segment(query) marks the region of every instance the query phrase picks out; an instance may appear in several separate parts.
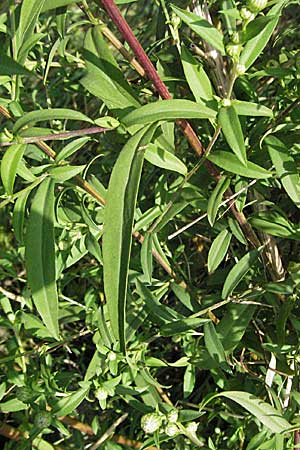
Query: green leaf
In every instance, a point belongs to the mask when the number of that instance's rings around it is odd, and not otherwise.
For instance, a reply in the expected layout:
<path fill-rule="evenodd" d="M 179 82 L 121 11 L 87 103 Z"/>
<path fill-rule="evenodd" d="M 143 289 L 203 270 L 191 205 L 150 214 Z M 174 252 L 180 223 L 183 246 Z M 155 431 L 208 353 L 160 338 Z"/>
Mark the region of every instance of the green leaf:
<path fill-rule="evenodd" d="M 220 51 L 223 56 L 225 53 L 223 42 L 223 37 L 221 33 L 212 25 L 206 20 L 191 12 L 181 9 L 174 5 L 171 5 L 172 10 L 180 17 L 183 22 L 187 25 L 198 35 L 204 40 L 210 44 L 215 48 Z"/>
<path fill-rule="evenodd" d="M 213 323 L 210 321 L 204 325 L 204 339 L 206 348 L 211 357 L 216 361 L 220 368 L 228 372 L 232 372 L 227 362 L 225 352 L 221 341 L 217 334 Z"/>
<path fill-rule="evenodd" d="M 50 109 L 32 111 L 26 114 L 17 120 L 13 128 L 13 133 L 17 133 L 21 129 L 30 123 L 51 120 L 63 119 L 68 120 L 73 120 L 89 122 L 93 123 L 93 121 L 85 115 L 78 111 L 73 110 L 69 109 L 57 108 L 52 108 L 54 109 L 48 108 Z"/>
<path fill-rule="evenodd" d="M 267 233 L 275 236 L 288 238 L 296 240 L 300 238 L 300 233 L 292 223 L 287 219 L 279 213 L 275 211 L 262 211 L 248 219 L 252 226 Z"/>
<path fill-rule="evenodd" d="M 222 128 L 222 131 L 228 144 L 232 150 L 244 166 L 247 166 L 247 158 L 246 151 L 243 134 L 239 119 L 236 111 L 233 106 L 225 106 L 221 108 L 218 117 L 219 122 Z"/>
<path fill-rule="evenodd" d="M 213 110 L 201 104 L 189 100 L 179 99 L 174 99 L 170 100 L 162 100 L 147 104 L 133 111 L 122 118 L 123 124 L 128 127 L 137 124 L 145 124 L 160 121 L 174 120 L 182 118 L 185 119 L 212 119 L 216 117 L 216 111 Z"/>
<path fill-rule="evenodd" d="M 54 231 L 54 182 L 49 177 L 42 182 L 38 188 L 32 203 L 28 222 L 25 243 L 25 255 L 28 283 L 31 289 L 33 300 L 36 307 L 50 333 L 57 339 L 59 331 L 58 326 L 58 300 L 55 276 L 55 254 Z"/>
<path fill-rule="evenodd" d="M 25 144 L 16 144 L 9 147 L 6 151 L 2 159 L 1 164 L 1 177 L 3 185 L 8 195 L 12 195 L 16 176 L 17 172 L 18 166 L 23 156 L 26 146 Z"/>
<path fill-rule="evenodd" d="M 244 177 L 251 178 L 263 179 L 272 177 L 272 173 L 254 163 L 248 160 L 245 165 L 241 163 L 239 159 L 235 155 L 230 152 L 219 150 L 214 150 L 208 157 L 209 160 L 218 166 L 228 171 Z"/>
<path fill-rule="evenodd" d="M 260 116 L 273 118 L 273 113 L 271 109 L 267 108 L 267 107 L 256 103 L 244 101 L 236 100 L 232 100 L 231 103 L 233 106 L 238 115 L 247 116 L 254 116 L 252 117 Z"/>
<path fill-rule="evenodd" d="M 188 317 L 177 320 L 176 320 L 161 326 L 160 328 L 160 332 L 162 336 L 170 336 L 177 335 L 183 333 L 185 333 L 190 330 L 194 330 L 209 321 L 211 319 L 201 318 L 191 317 Z"/>
<path fill-rule="evenodd" d="M 117 114 L 122 116 L 130 110 L 140 106 L 140 104 L 135 95 L 134 91 L 124 77 L 123 73 L 120 69 L 111 51 L 103 37 L 101 31 L 101 26 L 97 26 L 89 29 L 85 38 L 83 55 L 87 66 L 87 75 L 80 80 L 80 83 L 91 93 L 102 100 L 110 110 L 116 110 Z"/>
<path fill-rule="evenodd" d="M 26 209 L 26 205 L 27 203 L 28 197 L 31 191 L 27 190 L 19 196 L 15 204 L 13 212 L 13 216 L 12 220 L 15 236 L 21 246 L 24 242 L 24 225 Z"/>
<path fill-rule="evenodd" d="M 69 415 L 70 413 L 74 413 L 75 409 L 80 405 L 87 395 L 89 391 L 90 387 L 90 382 L 84 382 L 84 386 L 77 391 L 66 396 L 61 399 L 54 405 L 53 409 L 53 413 L 58 417 Z"/>
<path fill-rule="evenodd" d="M 90 139 L 90 137 L 86 136 L 85 136 L 72 141 L 63 148 L 57 155 L 55 159 L 56 162 L 59 162 L 71 156 L 72 155 L 86 144 Z"/>
<path fill-rule="evenodd" d="M 194 390 L 196 378 L 195 367 L 196 366 L 192 364 L 188 364 L 185 371 L 184 376 L 183 391 L 183 395 L 184 399 L 188 398 Z"/>
<path fill-rule="evenodd" d="M 300 209 L 300 178 L 298 174 L 297 167 L 294 160 L 292 156 L 289 155 L 288 149 L 284 143 L 276 137 L 272 136 L 268 136 L 264 141 L 266 145 L 273 164 L 274 164 L 277 176 L 278 176 L 285 190 L 291 199 L 296 205 Z"/>
<path fill-rule="evenodd" d="M 42 8 L 42 12 L 48 11 L 53 9 L 60 8 L 64 6 L 66 6 L 70 4 L 79 3 L 79 0 L 78 1 L 74 0 L 45 0 Z"/>
<path fill-rule="evenodd" d="M 207 75 L 200 62 L 198 62 L 182 43 L 181 50 L 181 60 L 185 75 L 187 81 L 196 101 L 200 103 L 204 101 L 208 101 L 213 99 L 213 93 L 211 83 Z"/>
<path fill-rule="evenodd" d="M 169 152 L 161 147 L 155 144 L 149 144 L 145 152 L 145 159 L 152 164 L 159 167 L 179 173 L 185 176 L 187 172 L 187 168 L 183 162 L 173 154 Z"/>
<path fill-rule="evenodd" d="M 144 240 L 142 244 L 141 251 L 141 263 L 143 271 L 146 281 L 151 285 L 153 266 L 152 248 L 153 244 L 153 237 L 151 233 L 146 233 L 144 237 Z"/>
<path fill-rule="evenodd" d="M 62 182 L 66 181 L 82 172 L 85 169 L 86 165 L 75 166 L 69 165 L 61 165 L 63 166 L 50 167 L 48 170 L 49 175 L 56 181 L 58 182 Z"/>
<path fill-rule="evenodd" d="M 274 433 L 282 433 L 287 431 L 292 426 L 283 417 L 280 411 L 277 410 L 267 403 L 247 392 L 237 391 L 227 391 L 229 392 L 224 392 L 218 395 L 231 399 L 240 405 L 248 411 L 262 423 Z"/>
<path fill-rule="evenodd" d="M 14 399 L 7 400 L 6 402 L 0 403 L 0 412 L 4 414 L 9 414 L 7 413 L 14 412 L 23 410 L 27 410 L 29 406 L 16 398 L 12 398 Z"/>
<path fill-rule="evenodd" d="M 136 133 L 127 143 L 122 150 L 114 167 L 111 175 L 107 194 L 104 223 L 103 244 L 104 278 L 104 286 L 110 319 L 114 335 L 118 341 L 120 341 L 121 350 L 125 352 L 125 337 L 124 333 L 125 321 L 125 304 L 126 300 L 130 250 L 131 250 L 133 221 L 144 156 L 145 147 L 151 139 L 154 129 L 149 127 Z"/>
<path fill-rule="evenodd" d="M 12 59 L 12 58 L 8 56 L 1 52 L 0 53 L 0 62 L 1 60 L 0 69 L 0 74 L 1 76 L 6 75 L 32 75 L 32 73 L 20 64 Z"/>
<path fill-rule="evenodd" d="M 208 257 L 208 272 L 211 273 L 215 271 L 222 261 L 226 255 L 231 239 L 232 235 L 227 229 L 223 229 L 214 240 L 209 250 Z"/>
<path fill-rule="evenodd" d="M 240 64 L 244 65 L 247 70 L 253 63 L 256 59 L 261 53 L 267 44 L 278 22 L 279 18 L 279 14 L 275 16 L 269 21 L 267 21 L 266 25 L 247 42 L 240 56 Z M 259 17 L 253 21 L 253 27 L 260 19 Z"/>
<path fill-rule="evenodd" d="M 246 274 L 249 270 L 255 261 L 258 257 L 260 251 L 255 249 L 251 251 L 242 257 L 234 266 L 230 271 L 227 276 L 225 280 L 222 292 L 222 299 L 226 298 L 230 295 Z"/>
<path fill-rule="evenodd" d="M 20 15 L 19 24 L 16 35 L 17 46 L 19 50 L 22 43 L 32 35 L 37 21 L 45 0 L 23 0 L 22 3 Z"/>
<path fill-rule="evenodd" d="M 210 197 L 208 201 L 207 210 L 208 220 L 211 226 L 213 226 L 216 218 L 220 203 L 221 203 L 224 192 L 227 190 L 230 184 L 230 178 L 226 177 L 227 176 L 222 176 L 218 182 Z"/>

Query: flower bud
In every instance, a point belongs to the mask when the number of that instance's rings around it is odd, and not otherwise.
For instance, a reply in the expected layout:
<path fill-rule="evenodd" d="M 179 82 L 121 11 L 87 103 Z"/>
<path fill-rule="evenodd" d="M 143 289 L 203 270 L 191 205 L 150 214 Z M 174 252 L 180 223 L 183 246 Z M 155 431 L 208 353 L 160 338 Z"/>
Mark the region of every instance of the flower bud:
<path fill-rule="evenodd" d="M 179 433 L 179 430 L 175 423 L 168 423 L 165 428 L 165 432 L 168 436 L 172 437 Z"/>
<path fill-rule="evenodd" d="M 228 44 L 226 47 L 226 51 L 228 55 L 232 57 L 233 59 L 237 60 L 240 54 L 242 48 L 241 45 L 233 44 Z"/>
<path fill-rule="evenodd" d="M 246 69 L 245 65 L 241 64 L 237 64 L 236 67 L 236 73 L 239 77 L 239 75 L 243 75 L 246 71 Z"/>
<path fill-rule="evenodd" d="M 162 424 L 162 420 L 161 416 L 157 413 L 149 413 L 145 415 L 144 415 L 141 420 L 141 426 L 143 430 L 146 434 L 151 434 L 158 430 Z"/>
<path fill-rule="evenodd" d="M 195 422 L 192 422 L 188 423 L 188 424 L 186 428 L 187 431 L 192 434 L 196 434 L 198 426 L 199 425 Z"/>
<path fill-rule="evenodd" d="M 117 356 L 115 352 L 111 351 L 110 351 L 107 356 L 108 361 L 115 361 L 117 358 Z"/>
<path fill-rule="evenodd" d="M 50 426 L 51 425 L 52 417 L 51 413 L 46 411 L 41 411 L 37 413 L 34 418 L 34 425 L 39 429 L 44 429 Z"/>
<path fill-rule="evenodd" d="M 248 8 L 251 12 L 256 13 L 262 10 L 267 6 L 268 0 L 249 0 L 247 4 Z"/>
<path fill-rule="evenodd" d="M 100 387 L 100 389 L 99 387 L 95 393 L 96 398 L 99 400 L 104 400 L 108 397 L 108 393 L 106 389 L 102 387 Z"/>
<path fill-rule="evenodd" d="M 246 21 L 250 22 L 251 21 L 255 18 L 255 14 L 254 14 L 249 10 L 247 8 L 243 7 L 240 11 L 240 15 L 243 20 Z"/>
<path fill-rule="evenodd" d="M 168 413 L 166 419 L 167 417 L 167 422 L 170 423 L 176 423 L 178 420 L 178 411 L 175 409 L 172 410 Z"/>

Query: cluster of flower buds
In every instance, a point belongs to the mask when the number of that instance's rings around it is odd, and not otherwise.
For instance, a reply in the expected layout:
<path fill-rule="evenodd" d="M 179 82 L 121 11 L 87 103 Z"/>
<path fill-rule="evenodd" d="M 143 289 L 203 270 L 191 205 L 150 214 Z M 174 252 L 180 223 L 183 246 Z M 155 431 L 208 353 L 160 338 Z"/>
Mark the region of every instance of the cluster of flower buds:
<path fill-rule="evenodd" d="M 141 427 L 146 434 L 152 434 L 158 431 L 165 433 L 168 437 L 173 437 L 181 433 L 180 426 L 178 410 L 174 408 L 175 409 L 170 410 L 169 413 L 165 415 L 159 412 L 155 412 L 146 414 L 142 417 L 141 422 Z M 186 429 L 190 434 L 195 434 L 197 430 L 198 424 L 194 422 L 191 422 L 186 425 Z"/>

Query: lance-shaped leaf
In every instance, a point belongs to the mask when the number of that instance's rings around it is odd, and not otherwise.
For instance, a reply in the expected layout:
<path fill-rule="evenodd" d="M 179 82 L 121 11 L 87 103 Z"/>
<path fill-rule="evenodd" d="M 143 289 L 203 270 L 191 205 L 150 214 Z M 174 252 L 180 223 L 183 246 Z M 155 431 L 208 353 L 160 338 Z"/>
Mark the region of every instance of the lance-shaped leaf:
<path fill-rule="evenodd" d="M 243 133 L 239 119 L 236 111 L 234 107 L 232 105 L 221 107 L 218 117 L 219 122 L 222 128 L 222 131 L 228 144 L 232 150 L 244 166 L 248 165 L 247 164 L 246 148 L 245 147 Z"/>
<path fill-rule="evenodd" d="M 16 144 L 11 146 L 10 146 L 3 156 L 1 163 L 1 176 L 2 182 L 7 194 L 12 195 L 13 193 L 13 189 L 18 166 L 26 148 L 26 144 Z"/>
<path fill-rule="evenodd" d="M 206 348 L 211 357 L 216 361 L 220 368 L 230 373 L 232 372 L 227 362 L 225 352 L 221 341 L 216 331 L 214 324 L 210 321 L 204 325 L 204 339 Z"/>
<path fill-rule="evenodd" d="M 163 100 L 147 104 L 135 110 L 123 117 L 122 122 L 128 127 L 137 124 L 145 124 L 164 120 L 164 121 L 180 119 L 214 119 L 216 116 L 216 111 L 203 105 L 189 100 L 181 99 L 174 99 L 170 100 Z"/>
<path fill-rule="evenodd" d="M 152 164 L 165 169 L 177 172 L 185 176 L 187 172 L 187 168 L 183 162 L 177 157 L 172 153 L 155 144 L 150 144 L 146 150 L 145 155 L 145 159 Z"/>
<path fill-rule="evenodd" d="M 47 109 L 32 111 L 26 114 L 17 120 L 13 128 L 13 133 L 17 133 L 21 129 L 30 123 L 38 122 L 42 121 L 62 119 L 84 121 L 93 123 L 93 121 L 81 112 L 69 109 L 57 108 Z"/>
<path fill-rule="evenodd" d="M 197 34 L 204 40 L 210 44 L 224 55 L 225 54 L 223 42 L 223 37 L 221 33 L 210 23 L 206 20 L 191 12 L 182 9 L 172 4 L 171 6 L 173 10 L 182 20 L 187 25 Z"/>
<path fill-rule="evenodd" d="M 227 229 L 223 229 L 214 240 L 210 248 L 208 255 L 208 272 L 211 273 L 215 271 L 224 258 L 226 254 L 231 240 L 232 235 Z"/>
<path fill-rule="evenodd" d="M 266 145 L 273 164 L 274 164 L 277 176 L 278 176 L 285 190 L 293 202 L 300 208 L 300 179 L 295 162 L 292 156 L 289 154 L 288 149 L 283 142 L 274 136 L 268 136 L 264 142 Z"/>
<path fill-rule="evenodd" d="M 90 387 L 90 382 L 84 382 L 82 387 L 78 390 L 61 399 L 54 405 L 53 409 L 53 413 L 58 417 L 69 415 L 71 413 L 73 413 L 76 408 L 80 405 L 87 395 L 89 391 Z"/>
<path fill-rule="evenodd" d="M 53 336 L 58 340 L 58 299 L 55 275 L 55 253 L 54 230 L 54 181 L 47 177 L 40 185 L 33 200 L 28 221 L 25 242 L 25 254 L 28 282 L 31 290 L 34 303 L 46 327 Z"/>
<path fill-rule="evenodd" d="M 133 221 L 137 196 L 144 156 L 145 147 L 152 137 L 154 128 L 148 128 L 136 133 L 126 144 L 122 150 L 114 167 L 111 175 L 107 194 L 104 223 L 103 244 L 104 278 L 104 287 L 112 329 L 117 340 L 119 340 L 122 351 L 125 351 L 125 337 L 124 333 L 125 321 L 125 309 L 130 250 L 131 250 Z"/>
<path fill-rule="evenodd" d="M 251 267 L 261 251 L 255 249 L 251 251 L 242 257 L 234 266 L 230 271 L 227 276 L 223 287 L 222 294 L 223 299 L 227 298 L 233 291 L 243 278 Z"/>
<path fill-rule="evenodd" d="M 263 179 L 272 177 L 272 172 L 268 171 L 260 166 L 248 160 L 246 166 L 240 162 L 236 155 L 230 152 L 226 151 L 218 150 L 214 150 L 207 158 L 216 165 L 230 172 L 240 175 L 244 177 L 251 178 Z"/>
<path fill-rule="evenodd" d="M 224 193 L 226 191 L 230 184 L 230 178 L 229 178 L 225 176 L 221 177 L 211 195 L 208 201 L 207 210 L 208 220 L 211 226 L 213 226 L 215 221 L 220 204 Z"/>
<path fill-rule="evenodd" d="M 0 69 L 0 75 L 28 75 L 26 76 L 31 75 L 31 72 L 10 57 L 1 52 L 0 53 L 0 58 L 1 62 Z"/>
<path fill-rule="evenodd" d="M 227 391 L 229 392 L 224 392 L 218 395 L 228 398 L 232 400 L 240 405 L 248 411 L 262 423 L 274 433 L 282 433 L 287 431 L 291 426 L 287 420 L 283 417 L 281 412 L 274 408 L 269 404 L 251 394 L 247 392 L 239 391 Z"/>
<path fill-rule="evenodd" d="M 256 103 L 244 101 L 236 100 L 232 100 L 232 102 L 231 102 L 235 109 L 238 115 L 247 116 L 251 116 L 255 117 L 257 116 L 268 117 L 272 118 L 273 114 L 272 110 L 265 106 Z"/>

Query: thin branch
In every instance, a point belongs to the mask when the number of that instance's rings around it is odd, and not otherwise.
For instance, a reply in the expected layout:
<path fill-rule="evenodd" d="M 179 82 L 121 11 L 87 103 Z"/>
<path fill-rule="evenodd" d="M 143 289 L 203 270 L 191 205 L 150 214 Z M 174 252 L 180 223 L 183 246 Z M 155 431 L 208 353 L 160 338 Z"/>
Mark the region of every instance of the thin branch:
<path fill-rule="evenodd" d="M 90 450 L 97 450 L 100 446 L 103 443 L 114 433 L 116 429 L 121 423 L 125 421 L 128 416 L 128 413 L 125 413 L 117 419 L 91 447 Z"/>
<path fill-rule="evenodd" d="M 0 142 L 0 147 L 4 147 L 13 145 L 21 143 L 24 144 L 37 143 L 41 141 L 65 140 L 78 136 L 82 136 L 100 133 L 108 131 L 112 131 L 112 128 L 106 128 L 95 126 L 96 127 L 84 128 L 86 129 L 75 130 L 58 133 L 39 136 L 25 137 L 21 137 L 21 141 Z"/>

